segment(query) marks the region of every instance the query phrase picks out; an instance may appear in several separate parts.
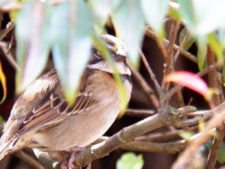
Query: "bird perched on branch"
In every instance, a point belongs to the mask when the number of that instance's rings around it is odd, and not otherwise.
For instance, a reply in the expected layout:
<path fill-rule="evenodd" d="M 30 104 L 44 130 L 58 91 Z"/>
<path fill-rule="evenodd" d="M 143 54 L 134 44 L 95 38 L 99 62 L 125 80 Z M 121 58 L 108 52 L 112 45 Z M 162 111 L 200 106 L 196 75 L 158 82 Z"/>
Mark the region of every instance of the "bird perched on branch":
<path fill-rule="evenodd" d="M 3 133 L 0 140 L 0 159 L 9 154 L 24 148 L 26 147 L 35 148 L 48 152 L 69 151 L 74 147 L 84 147 L 90 144 L 103 135 L 113 123 L 120 111 L 121 105 L 121 99 L 115 79 L 113 77 L 114 70 L 108 61 L 104 60 L 99 51 L 93 48 L 92 54 L 80 81 L 79 90 L 76 100 L 72 105 L 68 105 L 64 98 L 57 73 L 54 68 L 34 81 L 22 94 L 15 103 L 13 107 L 9 118 L 4 127 Z M 115 37 L 110 35 L 103 35 L 102 38 L 106 43 L 108 48 L 111 53 L 116 70 L 121 76 L 121 78 L 126 90 L 126 102 L 128 102 L 130 98 L 132 86 L 130 79 L 131 72 L 127 64 L 126 53 L 123 43 Z"/>

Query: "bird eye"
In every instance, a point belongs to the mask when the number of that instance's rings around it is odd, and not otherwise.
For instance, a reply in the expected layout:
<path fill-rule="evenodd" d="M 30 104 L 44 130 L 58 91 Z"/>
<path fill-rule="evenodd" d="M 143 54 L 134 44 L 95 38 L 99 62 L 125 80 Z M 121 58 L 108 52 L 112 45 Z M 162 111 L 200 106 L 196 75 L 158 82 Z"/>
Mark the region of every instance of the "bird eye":
<path fill-rule="evenodd" d="M 109 47 L 114 48 L 115 48 L 115 44 L 116 45 L 113 41 L 109 41 L 108 39 L 107 43 Z"/>

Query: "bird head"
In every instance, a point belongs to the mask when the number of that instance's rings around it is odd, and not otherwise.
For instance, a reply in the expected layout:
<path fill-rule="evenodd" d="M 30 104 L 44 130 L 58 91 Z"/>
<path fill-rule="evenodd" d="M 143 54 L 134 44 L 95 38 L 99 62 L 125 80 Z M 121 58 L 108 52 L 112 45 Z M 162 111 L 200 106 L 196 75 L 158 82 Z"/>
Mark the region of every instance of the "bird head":
<path fill-rule="evenodd" d="M 111 35 L 102 35 L 101 37 L 105 43 L 111 55 L 111 59 L 109 60 L 105 60 L 101 53 L 96 49 L 94 47 L 91 60 L 88 65 L 87 67 L 91 69 L 95 69 L 107 72 L 112 74 L 116 72 L 120 74 L 121 75 L 125 75 L 130 76 L 131 74 L 130 68 L 129 67 L 127 63 L 127 54 L 125 44 L 119 39 L 118 38 Z"/>

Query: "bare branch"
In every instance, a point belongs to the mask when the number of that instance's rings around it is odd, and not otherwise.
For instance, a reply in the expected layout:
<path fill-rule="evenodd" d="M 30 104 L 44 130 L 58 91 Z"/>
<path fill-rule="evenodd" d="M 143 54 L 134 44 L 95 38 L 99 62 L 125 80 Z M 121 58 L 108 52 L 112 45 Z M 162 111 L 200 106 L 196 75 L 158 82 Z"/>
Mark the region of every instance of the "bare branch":
<path fill-rule="evenodd" d="M 182 50 L 184 45 L 185 45 L 185 41 L 186 43 L 188 36 L 189 38 L 190 32 L 187 31 L 186 34 L 185 34 L 183 39 L 182 40 L 180 45 L 179 46 L 179 47 L 174 56 L 174 62 L 177 62 L 175 61 L 179 58 L 178 57 L 180 54 Z"/>
<path fill-rule="evenodd" d="M 197 61 L 196 56 L 195 56 L 189 52 L 180 47 L 175 44 L 173 44 L 173 49 L 176 51 L 180 50 L 180 54 L 185 57 L 191 61 L 195 63 L 197 63 Z M 155 40 L 157 37 L 155 33 L 148 28 L 146 28 L 146 32 L 145 32 L 147 36 Z M 166 39 L 163 40 L 163 41 L 165 45 L 168 45 L 169 43 L 170 42 Z"/>
<path fill-rule="evenodd" d="M 137 70 L 133 69 L 132 68 L 132 73 L 134 76 L 138 81 L 141 86 L 147 95 L 149 100 L 154 106 L 156 108 L 160 107 L 159 106 L 159 101 L 157 97 L 156 97 L 154 92 L 152 88 L 149 86 L 145 80 Z"/>
<path fill-rule="evenodd" d="M 211 138 L 212 134 L 211 131 L 214 129 L 222 126 L 224 122 L 225 114 L 225 103 L 223 103 L 211 111 L 215 114 L 214 115 L 210 121 L 207 124 L 204 130 L 200 133 L 199 134 L 198 139 L 193 140 L 191 143 L 185 150 L 182 154 L 173 165 L 172 169 L 188 169 L 191 164 L 192 160 L 194 156 L 197 152 L 202 144 L 204 144 L 207 140 Z"/>
<path fill-rule="evenodd" d="M 7 43 L 1 42 L 0 41 L 0 46 L 6 57 L 6 58 L 13 67 L 17 70 L 19 69 L 19 68 L 14 58 L 8 49 L 7 45 L 5 44 Z"/>
<path fill-rule="evenodd" d="M 92 146 L 80 152 L 76 155 L 75 163 L 80 166 L 89 162 L 90 161 L 100 158 L 105 156 L 114 150 L 125 144 L 133 139 L 138 136 L 150 131 L 152 131 L 163 126 L 165 124 L 164 123 L 160 118 L 159 114 L 156 114 L 152 116 L 138 122 L 130 126 L 123 129 L 111 137 L 107 140 L 100 143 Z"/>
<path fill-rule="evenodd" d="M 152 81 L 159 96 L 162 96 L 163 94 L 162 89 L 159 84 L 155 76 L 155 75 L 147 61 L 147 60 L 143 52 L 142 51 L 140 52 L 141 58 L 149 74 Z"/>
<path fill-rule="evenodd" d="M 138 109 L 127 109 L 125 114 L 130 116 L 141 117 L 147 117 L 156 113 L 154 110 L 150 110 Z"/>
<path fill-rule="evenodd" d="M 185 148 L 185 147 L 187 143 L 185 140 L 179 140 L 181 141 L 177 141 L 165 143 L 158 143 L 146 142 L 136 141 L 126 144 L 122 145 L 120 148 L 131 151 L 148 152 L 160 152 L 175 153 L 180 151 Z"/>
<path fill-rule="evenodd" d="M 166 110 L 162 110 L 158 113 L 138 122 L 134 124 L 123 129 L 108 139 L 100 143 L 94 145 L 89 148 L 88 148 L 83 151 L 79 152 L 76 156 L 75 163 L 79 165 L 81 165 L 96 159 L 103 157 L 107 155 L 114 150 L 124 145 L 133 140 L 138 136 L 142 135 L 146 133 L 162 127 L 166 125 L 166 124 L 173 125 L 174 121 L 179 121 L 179 118 L 182 117 L 181 113 L 186 113 L 181 111 L 180 112 L 180 116 L 175 115 L 169 111 L 171 110 L 169 109 L 164 109 Z M 176 120 L 174 119 L 177 118 Z"/>
<path fill-rule="evenodd" d="M 213 144 L 210 150 L 207 163 L 207 169 L 214 169 L 215 167 L 216 162 L 217 158 L 217 155 L 220 149 L 221 144 L 222 144 L 225 133 L 223 129 L 225 127 L 222 127 L 222 129 L 218 130 L 218 136 L 214 138 Z M 218 105 L 224 101 L 224 98 L 221 83 L 218 74 L 217 70 L 212 70 L 214 71 L 209 72 L 208 77 L 208 83 L 209 87 L 214 88 L 215 88 L 220 91 L 219 92 L 217 95 L 213 95 L 212 100 L 215 105 Z M 216 55 L 215 54 L 210 47 L 208 47 L 207 58 L 208 63 L 209 65 L 213 65 L 217 63 Z"/>

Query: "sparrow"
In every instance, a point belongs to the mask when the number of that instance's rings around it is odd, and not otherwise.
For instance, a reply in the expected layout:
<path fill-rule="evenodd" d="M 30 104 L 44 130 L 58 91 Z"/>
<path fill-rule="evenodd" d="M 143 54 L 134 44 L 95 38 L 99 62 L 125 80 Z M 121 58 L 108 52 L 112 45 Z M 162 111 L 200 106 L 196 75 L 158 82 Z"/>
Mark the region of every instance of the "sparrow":
<path fill-rule="evenodd" d="M 93 47 L 89 61 L 80 80 L 79 88 L 75 102 L 71 106 L 67 103 L 64 97 L 57 72 L 54 68 L 40 77 L 28 86 L 28 87 L 20 96 L 15 103 L 11 111 L 10 116 L 4 126 L 3 134 L 0 139 L 0 160 L 7 155 L 25 148 L 33 148 L 48 152 L 69 151 L 74 147 L 86 147 L 102 136 L 109 128 L 115 120 L 121 109 L 121 99 L 115 79 L 112 77 L 116 70 L 121 76 L 122 81 L 127 96 L 126 99 L 126 103 L 128 103 L 130 98 L 132 89 L 131 76 L 131 72 L 127 62 L 126 51 L 124 43 L 117 38 L 111 35 L 102 35 L 102 38 L 105 42 L 111 54 L 113 62 L 115 66 L 113 70 L 111 63 L 103 58 L 99 51 Z"/>

